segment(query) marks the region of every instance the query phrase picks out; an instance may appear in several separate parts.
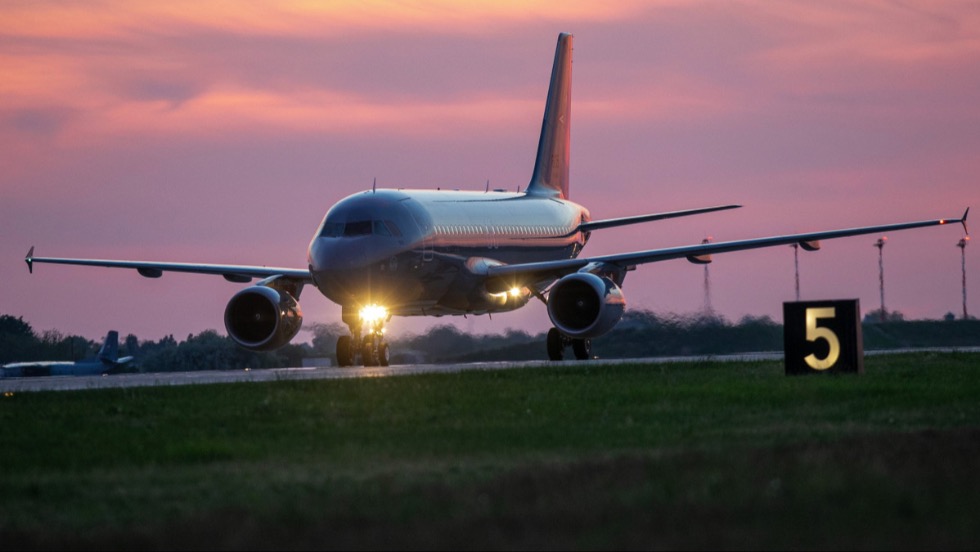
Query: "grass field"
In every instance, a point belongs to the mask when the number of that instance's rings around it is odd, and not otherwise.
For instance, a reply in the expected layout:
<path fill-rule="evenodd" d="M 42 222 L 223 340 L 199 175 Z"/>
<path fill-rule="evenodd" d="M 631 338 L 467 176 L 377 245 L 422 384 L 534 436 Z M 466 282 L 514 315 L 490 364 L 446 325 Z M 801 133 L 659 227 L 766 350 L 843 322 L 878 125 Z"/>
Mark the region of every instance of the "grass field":
<path fill-rule="evenodd" d="M 0 397 L 0 549 L 31 548 L 143 549 L 518 548 L 747 548 L 980 549 L 980 354 L 885 355 L 867 358 L 865 375 L 786 377 L 780 362 L 557 367 L 351 380 L 256 383 L 13 394 Z"/>

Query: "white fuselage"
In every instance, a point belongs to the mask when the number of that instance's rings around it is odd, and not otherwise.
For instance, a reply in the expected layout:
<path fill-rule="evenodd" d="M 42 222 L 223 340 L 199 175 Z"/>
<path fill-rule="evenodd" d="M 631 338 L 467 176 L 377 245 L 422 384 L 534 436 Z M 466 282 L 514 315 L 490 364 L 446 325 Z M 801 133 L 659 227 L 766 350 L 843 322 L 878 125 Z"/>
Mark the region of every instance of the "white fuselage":
<path fill-rule="evenodd" d="M 492 265 L 568 259 L 578 255 L 589 236 L 578 230 L 579 225 L 590 220 L 589 211 L 569 200 L 518 193 L 403 190 L 376 190 L 352 195 L 337 203 L 326 215 L 309 247 L 309 264 L 316 285 L 324 295 L 340 305 L 354 307 L 371 304 L 385 304 L 393 314 L 405 315 L 481 313 L 511 310 L 524 304 L 530 290 L 523 290 L 506 301 L 482 287 L 486 267 Z"/>

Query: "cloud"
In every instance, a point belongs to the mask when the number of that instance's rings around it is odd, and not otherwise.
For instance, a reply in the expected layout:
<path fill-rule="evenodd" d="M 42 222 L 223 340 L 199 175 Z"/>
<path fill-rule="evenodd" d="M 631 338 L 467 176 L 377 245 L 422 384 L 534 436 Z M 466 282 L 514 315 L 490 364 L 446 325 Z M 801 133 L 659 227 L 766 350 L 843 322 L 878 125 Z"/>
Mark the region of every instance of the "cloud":
<path fill-rule="evenodd" d="M 165 134 L 235 139 L 236 133 L 243 131 L 259 133 L 270 130 L 339 135 L 378 133 L 421 136 L 454 134 L 467 127 L 505 127 L 521 117 L 540 110 L 538 103 L 483 97 L 447 104 L 439 102 L 385 103 L 367 101 L 363 98 L 319 90 L 296 91 L 290 94 L 273 94 L 254 90 L 230 88 L 210 91 L 176 106 L 160 101 L 128 102 L 109 109 L 96 118 L 90 118 L 86 134 L 116 137 L 131 134 Z"/>
<path fill-rule="evenodd" d="M 576 33 L 572 179 L 573 196 L 602 218 L 736 201 L 746 209 L 596 236 L 585 252 L 594 254 L 695 242 L 710 233 L 721 239 L 957 214 L 976 199 L 980 113 L 980 3 L 802 2 L 681 0 L 670 2 L 280 2 L 139 2 L 109 0 L 88 2 L 0 1 L 0 219 L 4 220 L 3 258 L 19 261 L 31 242 L 53 255 L 165 257 L 169 260 L 247 262 L 303 266 L 304 245 L 326 208 L 342 197 L 372 185 L 468 188 L 525 186 L 531 168 L 556 33 L 567 30 Z M 185 333 L 206 318 L 220 327 L 220 312 L 233 289 L 183 276 L 146 283 L 136 275 L 77 271 L 89 301 L 105 304 L 106 280 L 141 286 L 126 297 L 171 293 L 163 312 L 178 301 L 186 312 L 167 319 L 150 307 L 126 311 L 160 333 Z M 763 289 L 752 304 L 739 291 L 714 296 L 727 312 L 779 312 L 773 274 L 790 253 L 786 251 L 718 257 L 712 278 L 730 277 L 733 289 Z M 700 269 L 681 262 L 644 268 L 626 281 L 631 305 L 686 311 L 701 305 Z M 866 261 L 874 250 L 862 243 L 827 246 L 806 276 L 834 293 L 862 294 L 846 254 Z M 42 305 L 54 321 L 78 294 L 73 289 L 53 290 L 19 272 L 4 273 L 14 314 L 32 316 Z M 954 253 L 947 229 L 922 234 L 945 245 L 910 251 L 908 274 Z M 303 302 L 307 312 L 340 310 L 313 294 Z M 104 333 L 110 309 L 103 309 L 84 322 Z M 63 299 L 32 300 L 40 288 L 65 294 Z M 41 324 L 72 332 L 80 330 L 54 322 Z M 548 320 L 537 310 L 537 332 Z M 495 317 L 496 331 L 512 323 Z M 64 277 L 52 268 L 52 287 Z M 897 238 L 889 255 L 904 249 Z"/>
<path fill-rule="evenodd" d="M 7 127 L 18 133 L 46 136 L 57 134 L 76 114 L 72 111 L 67 109 L 38 107 L 31 109 L 17 109 L 6 112 L 0 112 L 0 127 Z"/>
<path fill-rule="evenodd" d="M 833 3 L 795 2 L 767 3 L 759 14 L 770 21 L 769 29 L 781 29 L 781 44 L 760 53 L 755 60 L 762 64 L 774 64 L 782 70 L 818 71 L 825 67 L 853 68 L 858 67 L 894 68 L 946 63 L 974 59 L 980 52 L 980 38 L 975 34 L 980 22 L 980 5 L 957 2 L 912 3 L 892 1 Z"/>
<path fill-rule="evenodd" d="M 286 2 L 282 3 L 196 2 L 138 3 L 105 1 L 93 3 L 37 2 L 0 4 L 0 64 L 6 76 L 0 87 L 7 108 L 21 115 L 7 117 L 7 132 L 44 129 L 49 140 L 58 131 L 65 147 L 80 144 L 91 147 L 113 137 L 165 133 L 217 137 L 220 133 L 271 129 L 328 132 L 374 131 L 436 133 L 451 132 L 467 125 L 499 126 L 528 115 L 529 101 L 523 93 L 491 98 L 480 89 L 490 74 L 479 67 L 479 40 L 470 53 L 456 51 L 440 36 L 465 34 L 487 35 L 495 24 L 511 24 L 541 19 L 610 21 L 637 11 L 642 3 L 624 2 L 611 7 L 592 2 L 475 2 L 461 6 L 456 2 Z M 415 37 L 410 52 L 398 47 L 399 37 Z M 420 71 L 437 67 L 441 77 L 418 78 Z M 39 115 L 43 111 L 81 116 Z"/>
<path fill-rule="evenodd" d="M 0 10 L 0 34 L 28 37 L 104 39 L 126 37 L 142 34 L 182 34 L 194 29 L 228 33 L 246 33 L 250 35 L 297 36 L 355 35 L 365 32 L 410 31 L 421 34 L 434 31 L 453 34 L 476 35 L 499 31 L 499 26 L 544 19 L 556 21 L 606 21 L 622 19 L 648 8 L 647 3 L 637 0 L 627 0 L 610 4 L 588 0 L 479 0 L 462 4 L 455 0 L 349 2 L 341 0 L 315 2 L 299 0 L 270 3 L 217 0 L 204 3 L 188 0 L 175 0 L 168 2 L 133 2 L 125 0 L 104 0 L 84 3 L 47 1 L 5 3 Z"/>

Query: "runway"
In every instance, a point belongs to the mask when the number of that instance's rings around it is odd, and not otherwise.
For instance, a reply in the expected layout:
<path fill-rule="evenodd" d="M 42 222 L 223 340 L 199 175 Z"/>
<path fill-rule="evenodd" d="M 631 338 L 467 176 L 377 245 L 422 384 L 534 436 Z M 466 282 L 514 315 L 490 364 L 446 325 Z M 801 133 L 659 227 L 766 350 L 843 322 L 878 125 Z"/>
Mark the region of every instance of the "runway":
<path fill-rule="evenodd" d="M 782 360 L 782 353 L 748 353 L 736 355 L 723 355 L 707 357 L 666 357 L 631 359 L 596 359 L 584 361 L 565 361 L 558 363 L 543 360 L 535 361 L 484 362 L 461 364 L 437 364 L 395 365 L 387 367 L 368 367 L 288 368 L 221 371 L 217 370 L 82 376 L 55 376 L 0 379 L 0 393 L 32 391 L 53 391 L 156 386 L 170 386 L 221 383 L 386 377 L 431 373 L 451 373 L 480 370 L 530 369 L 557 365 L 569 366 L 582 364 L 601 365 L 629 363 L 643 363 L 688 362 L 702 360 L 722 361 L 727 360 Z"/>
<path fill-rule="evenodd" d="M 0 393 L 7 393 L 141 387 L 190 385 L 241 382 L 255 382 L 388 377 L 432 373 L 454 373 L 479 370 L 531 369 L 552 366 L 568 366 L 583 365 L 598 366 L 628 363 L 655 364 L 689 362 L 782 361 L 783 352 L 756 352 L 724 355 L 657 357 L 626 359 L 597 359 L 582 361 L 519 361 L 448 364 L 397 365 L 388 367 L 304 368 L 291 368 L 215 371 L 167 372 L 85 376 L 55 376 L 18 378 L 0 378 Z M 980 347 L 938 348 L 867 351 L 865 355 L 898 354 L 916 352 L 980 352 Z"/>

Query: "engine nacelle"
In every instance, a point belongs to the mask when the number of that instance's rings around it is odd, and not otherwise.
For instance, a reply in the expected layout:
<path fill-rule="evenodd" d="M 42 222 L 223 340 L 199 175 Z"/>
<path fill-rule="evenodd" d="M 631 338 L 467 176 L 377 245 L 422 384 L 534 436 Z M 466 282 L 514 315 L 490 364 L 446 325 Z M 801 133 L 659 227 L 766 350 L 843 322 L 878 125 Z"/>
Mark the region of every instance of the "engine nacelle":
<path fill-rule="evenodd" d="M 289 342 L 298 332 L 302 323 L 302 314 L 298 303 L 289 293 L 265 286 L 256 285 L 244 289 L 235 294 L 226 307 L 224 318 L 228 334 L 242 347 L 256 351 L 266 351 L 278 348 Z"/>
<path fill-rule="evenodd" d="M 551 289 L 548 299 L 548 314 L 554 326 L 564 334 L 573 338 L 592 338 L 601 336 L 611 330 L 620 320 L 625 310 L 625 300 L 621 288 L 612 280 L 589 273 L 574 273 L 560 279 Z"/>

